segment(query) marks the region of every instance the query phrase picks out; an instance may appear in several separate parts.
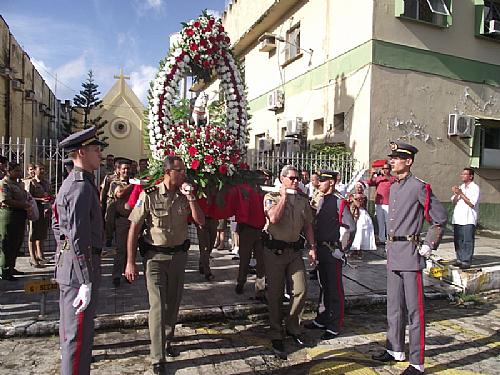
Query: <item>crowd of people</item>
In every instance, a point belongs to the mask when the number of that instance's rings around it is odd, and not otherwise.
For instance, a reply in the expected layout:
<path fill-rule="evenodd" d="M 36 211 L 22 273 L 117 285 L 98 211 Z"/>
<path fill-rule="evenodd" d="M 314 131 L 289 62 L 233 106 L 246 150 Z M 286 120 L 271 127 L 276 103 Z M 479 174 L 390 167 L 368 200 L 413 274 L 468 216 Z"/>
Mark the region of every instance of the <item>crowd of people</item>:
<path fill-rule="evenodd" d="M 403 374 L 420 374 L 424 367 L 424 327 L 422 270 L 426 259 L 439 244 L 447 218 L 447 212 L 433 194 L 429 185 L 412 175 L 410 170 L 418 150 L 410 145 L 396 142 L 381 170 L 372 170 L 369 178 L 356 183 L 353 192 L 346 191 L 338 171 L 324 169 L 310 174 L 291 165 L 284 166 L 272 185 L 273 177 L 267 169 L 258 172 L 261 185 L 268 186 L 267 192 L 258 191 L 263 206 L 252 208 L 252 224 L 231 219 L 233 252 L 239 264 L 235 293 L 243 295 L 252 264 L 256 274 L 254 297 L 267 303 L 269 309 L 270 341 L 276 357 L 287 359 L 284 337 L 290 336 L 297 346 L 308 345 L 302 328 L 323 330 L 322 340 L 333 339 L 342 332 L 344 321 L 344 294 L 341 270 L 348 256 L 355 260 L 362 259 L 362 252 L 384 247 L 387 253 L 387 312 L 388 326 L 386 350 L 373 358 L 383 362 L 404 360 L 404 309 L 410 315 L 410 365 Z M 147 160 L 134 161 L 107 155 L 105 165 L 101 166 L 101 143 L 95 136 L 95 129 L 91 128 L 72 135 L 60 143 L 68 152 L 74 167 L 64 181 L 54 201 L 41 163 L 29 167 L 27 179 L 21 180 L 22 170 L 19 165 L 0 158 L 0 233 L 2 239 L 0 251 L 1 280 L 12 280 L 16 274 L 15 261 L 23 241 L 26 222 L 29 218 L 29 244 L 30 265 L 43 268 L 45 261 L 43 247 L 52 211 L 52 227 L 58 244 L 55 277 L 60 287 L 60 335 L 62 358 L 61 373 L 88 374 L 91 358 L 93 327 L 101 275 L 101 257 L 104 249 L 113 257 L 112 284 L 118 288 L 122 280 L 135 283 L 139 275 L 135 254 L 140 250 L 150 307 L 149 324 L 153 373 L 167 373 L 165 358 L 180 355 L 172 343 L 184 285 L 184 275 L 190 243 L 188 236 L 188 217 L 196 225 L 200 249 L 199 270 L 206 282 L 215 278 L 210 266 L 212 248 L 224 249 L 227 222 L 206 216 L 195 197 L 193 188 L 186 180 L 186 168 L 181 158 L 169 155 L 164 162 L 164 175 L 158 182 L 144 189 L 143 184 L 132 179 L 146 174 Z M 472 168 L 465 168 L 461 175 L 462 185 L 453 187 L 451 200 L 455 205 L 453 221 L 458 268 L 469 268 L 472 262 L 479 193 Z M 302 325 L 300 320 L 307 294 L 306 268 L 301 254 L 305 248 L 321 289 L 316 318 Z M 367 186 L 375 186 L 375 227 L 368 211 Z M 424 220 L 430 222 L 425 238 L 420 237 Z M 282 306 L 285 295 L 289 295 L 289 307 L 284 313 Z M 100 170 L 101 182 L 94 179 L 96 170 Z"/>

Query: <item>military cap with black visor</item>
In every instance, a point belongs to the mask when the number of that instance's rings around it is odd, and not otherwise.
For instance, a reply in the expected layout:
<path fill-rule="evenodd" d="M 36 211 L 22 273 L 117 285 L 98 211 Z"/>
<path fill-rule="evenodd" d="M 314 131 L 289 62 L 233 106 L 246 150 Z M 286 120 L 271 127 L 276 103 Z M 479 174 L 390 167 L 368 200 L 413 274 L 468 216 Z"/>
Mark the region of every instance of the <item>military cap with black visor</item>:
<path fill-rule="evenodd" d="M 106 144 L 97 138 L 97 131 L 95 127 L 91 127 L 80 131 L 70 135 L 61 141 L 58 145 L 66 151 L 74 151 L 86 146 L 90 145 L 94 145 L 105 146 Z"/>
<path fill-rule="evenodd" d="M 321 169 L 318 173 L 318 177 L 321 182 L 331 179 L 336 179 L 338 174 L 338 172 L 333 170 Z"/>
<path fill-rule="evenodd" d="M 412 145 L 400 142 L 390 142 L 391 154 L 388 155 L 388 157 L 410 158 L 412 159 L 414 158 L 416 153 L 418 153 L 418 149 Z"/>

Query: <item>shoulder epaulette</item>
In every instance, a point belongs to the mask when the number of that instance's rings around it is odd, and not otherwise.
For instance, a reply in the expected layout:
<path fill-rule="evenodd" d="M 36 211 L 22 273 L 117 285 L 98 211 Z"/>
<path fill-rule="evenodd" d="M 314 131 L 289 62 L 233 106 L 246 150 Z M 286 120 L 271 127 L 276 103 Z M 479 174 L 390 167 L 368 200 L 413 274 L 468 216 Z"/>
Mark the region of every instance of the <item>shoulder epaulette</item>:
<path fill-rule="evenodd" d="M 429 185 L 427 182 L 415 176 L 413 176 L 416 180 L 426 185 Z"/>
<path fill-rule="evenodd" d="M 144 189 L 144 192 L 147 194 L 149 194 L 157 190 L 158 190 L 158 185 L 154 185 L 149 187 L 148 187 Z"/>
<path fill-rule="evenodd" d="M 84 176 L 82 171 L 75 171 L 73 172 L 74 176 L 74 180 L 77 181 L 82 181 L 84 180 Z"/>

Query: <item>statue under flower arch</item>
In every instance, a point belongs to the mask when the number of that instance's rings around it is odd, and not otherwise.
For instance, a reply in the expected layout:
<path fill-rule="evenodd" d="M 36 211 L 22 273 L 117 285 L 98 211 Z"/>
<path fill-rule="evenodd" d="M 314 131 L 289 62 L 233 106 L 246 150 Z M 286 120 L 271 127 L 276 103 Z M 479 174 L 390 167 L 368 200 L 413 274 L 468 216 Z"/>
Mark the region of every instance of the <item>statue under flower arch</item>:
<path fill-rule="evenodd" d="M 167 155 L 175 153 L 183 159 L 189 171 L 188 175 L 192 177 L 202 173 L 216 175 L 223 179 L 228 176 L 232 176 L 247 165 L 241 165 L 241 160 L 246 148 L 246 141 L 248 136 L 247 125 L 247 104 L 244 83 L 230 47 L 230 41 L 220 19 L 216 19 L 205 12 L 200 17 L 185 24 L 181 31 L 180 41 L 170 49 L 169 53 L 160 68 L 152 86 L 148 111 L 148 119 L 149 144 L 153 159 L 160 161 Z M 187 74 L 194 74 L 197 78 L 211 76 L 214 71 L 220 80 L 226 103 L 226 123 L 222 125 L 210 124 L 200 125 L 198 120 L 194 126 L 188 123 L 175 123 L 170 112 L 178 94 L 180 80 Z"/>
<path fill-rule="evenodd" d="M 200 202 L 206 213 L 215 218 L 222 218 L 231 216 L 238 212 L 245 217 L 249 216 L 249 203 L 243 201 L 254 195 L 250 187 L 256 180 L 255 174 L 249 171 L 248 165 L 243 161 L 248 137 L 247 123 L 248 119 L 245 86 L 230 46 L 230 40 L 220 20 L 204 12 L 201 16 L 183 25 L 180 41 L 171 48 L 168 55 L 160 64 L 159 70 L 149 93 L 149 103 L 147 120 L 148 142 L 152 156 L 149 176 L 162 175 L 162 163 L 166 155 L 179 155 L 186 165 L 188 178 L 198 186 L 198 197 L 209 198 Z M 198 80 L 216 75 L 220 79 L 225 101 L 225 110 L 224 121 L 212 121 L 206 112 L 206 121 L 200 121 L 203 114 L 195 115 L 194 124 L 187 121 L 174 121 L 172 110 L 178 97 L 180 79 L 189 74 L 193 74 Z"/>

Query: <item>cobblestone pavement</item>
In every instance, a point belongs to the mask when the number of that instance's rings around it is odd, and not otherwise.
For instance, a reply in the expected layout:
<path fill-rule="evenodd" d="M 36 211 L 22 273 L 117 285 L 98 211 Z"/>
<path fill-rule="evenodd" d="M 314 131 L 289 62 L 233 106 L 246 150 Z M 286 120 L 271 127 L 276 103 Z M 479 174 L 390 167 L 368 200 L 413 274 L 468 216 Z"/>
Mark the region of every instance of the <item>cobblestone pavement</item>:
<path fill-rule="evenodd" d="M 178 327 L 176 347 L 181 351 L 181 355 L 169 363 L 171 374 L 281 374 L 294 375 L 345 374 L 352 375 L 375 374 L 398 374 L 409 364 L 383 365 L 370 359 L 371 355 L 382 350 L 385 339 L 385 310 L 382 305 L 353 309 L 347 312 L 345 330 L 338 338 L 328 341 L 319 341 L 320 331 L 307 332 L 308 341 L 313 346 L 304 350 L 296 347 L 287 339 L 286 346 L 290 358 L 286 361 L 277 360 L 270 352 L 270 344 L 266 336 L 267 330 L 265 316 L 250 316 L 246 321 L 230 321 L 206 324 L 192 323 Z M 427 301 L 427 352 L 426 373 L 447 375 L 498 374 L 500 365 L 500 292 L 479 296 L 478 303 L 467 306 L 459 305 L 443 300 Z M 95 361 L 92 365 L 92 374 L 150 374 L 148 330 L 144 328 L 127 330 L 101 331 L 97 333 L 94 348 Z M 57 374 L 59 363 L 58 336 L 48 337 L 8 338 L 0 341 L 0 374 Z M 306 319 L 312 318 L 312 314 L 307 314 Z"/>

